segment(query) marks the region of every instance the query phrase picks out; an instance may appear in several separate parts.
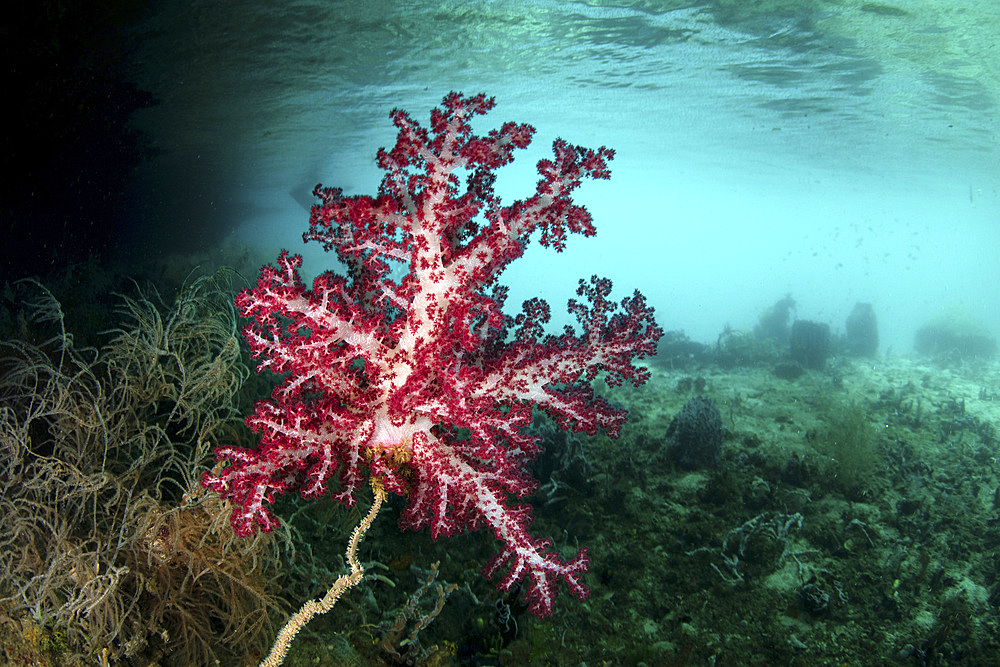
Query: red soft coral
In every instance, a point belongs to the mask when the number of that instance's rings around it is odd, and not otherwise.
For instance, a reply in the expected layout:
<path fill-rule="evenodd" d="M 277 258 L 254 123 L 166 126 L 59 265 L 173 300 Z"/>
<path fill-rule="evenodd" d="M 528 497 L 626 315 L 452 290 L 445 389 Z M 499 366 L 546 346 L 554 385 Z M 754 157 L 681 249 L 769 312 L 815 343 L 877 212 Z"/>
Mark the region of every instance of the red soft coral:
<path fill-rule="evenodd" d="M 338 473 L 337 499 L 348 504 L 369 475 L 379 476 L 389 490 L 409 498 L 401 520 L 403 527 L 429 526 L 434 537 L 489 526 L 503 546 L 485 572 L 508 568 L 499 585 L 503 590 L 527 576 L 529 608 L 541 617 L 552 611 L 555 581 L 562 578 L 579 598 L 588 593 L 581 580 L 588 563 L 585 549 L 566 562 L 550 551 L 551 542 L 529 535 L 530 506 L 507 501 L 525 497 L 537 487 L 526 466 L 538 454 L 538 437 L 529 433 L 534 405 L 551 415 L 563 428 L 592 433 L 601 428 L 616 437 L 627 415 L 593 393 L 589 383 L 600 370 L 610 384 L 645 382 L 648 372 L 631 364 L 634 358 L 652 354 L 661 332 L 639 292 L 617 304 L 609 300 L 611 282 L 594 277 L 577 289 L 584 301 L 569 304 L 583 331 L 544 336 L 549 307 L 539 299 L 529 300 L 515 319 L 501 312 L 507 290 L 494 284 L 500 271 L 523 253 L 532 231 L 539 230 L 542 244 L 562 251 L 568 233 L 595 234 L 591 215 L 569 197 L 584 178 L 609 178 L 610 149 L 591 150 L 555 140 L 553 159 L 538 162 L 541 178 L 532 197 L 503 206 L 493 190 L 496 169 L 512 161 L 514 149 L 527 147 L 535 129 L 510 122 L 484 136 L 473 135 L 469 120 L 492 109 L 493 98 L 452 93 L 432 112 L 429 130 L 398 109 L 391 116 L 399 131 L 395 147 L 377 153 L 384 175 L 377 196 L 344 196 L 340 189 L 318 187 L 306 238 L 320 242 L 347 266 L 346 275 L 324 272 L 308 291 L 297 274 L 302 258 L 282 253 L 276 265 L 263 268 L 256 287 L 239 295 L 237 306 L 251 321 L 244 334 L 260 367 L 286 376 L 269 401 L 259 402 L 247 423 L 262 436 L 257 449 L 219 448 L 215 455 L 229 465 L 204 477 L 204 484 L 235 504 L 232 524 L 240 535 L 273 528 L 276 520 L 267 507 L 278 494 L 296 490 L 308 498 L 321 496 Z"/>

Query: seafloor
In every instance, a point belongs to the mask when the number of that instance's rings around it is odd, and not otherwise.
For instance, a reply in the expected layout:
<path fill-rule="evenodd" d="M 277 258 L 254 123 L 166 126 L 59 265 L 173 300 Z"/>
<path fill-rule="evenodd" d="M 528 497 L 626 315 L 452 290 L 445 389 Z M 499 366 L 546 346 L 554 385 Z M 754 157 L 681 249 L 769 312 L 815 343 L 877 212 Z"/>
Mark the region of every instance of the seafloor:
<path fill-rule="evenodd" d="M 720 345 L 649 362 L 653 378 L 643 387 L 599 391 L 631 413 L 629 422 L 617 440 L 565 434 L 543 419 L 535 420 L 546 449 L 533 468 L 541 488 L 527 500 L 534 508 L 533 534 L 550 537 L 566 557 L 586 545 L 590 554 L 589 597 L 579 602 L 563 588 L 553 615 L 540 621 L 525 610 L 517 595 L 502 595 L 479 572 L 496 548 L 486 531 L 433 541 L 426 532 L 399 532 L 400 499 L 394 497 L 361 544 L 366 580 L 297 636 L 286 664 L 567 665 L 900 665 L 1000 664 L 1000 462 L 996 426 L 1000 421 L 1000 362 L 945 354 L 935 358 L 883 354 L 871 359 L 832 354 L 823 367 L 786 380 L 784 351 L 729 331 Z M 17 292 L 35 285 L 8 286 L 3 303 L 5 420 L 5 518 L 50 500 L 72 525 L 21 519 L 17 540 L 4 540 L 0 662 L 19 665 L 108 664 L 254 664 L 291 610 L 322 591 L 343 568 L 343 548 L 368 499 L 349 511 L 330 502 L 283 499 L 276 510 L 292 527 L 274 540 L 247 544 L 229 536 L 218 505 L 190 491 L 200 472 L 212 465 L 206 446 L 249 438 L 239 421 L 252 399 L 267 397 L 267 382 L 248 378 L 246 353 L 233 355 L 238 323 L 222 307 L 240 281 L 229 279 L 152 297 L 149 291 L 102 315 L 69 313 L 54 325 Z M 37 367 L 57 365 L 79 384 L 83 368 L 93 375 L 91 393 L 107 399 L 104 450 L 88 473 L 82 451 L 101 438 L 65 436 L 68 428 L 96 428 L 84 419 L 70 422 L 31 412 L 32 424 L 17 432 L 19 405 L 37 406 L 22 389 L 26 357 Z M 679 465 L 666 436 L 673 418 L 696 395 L 713 400 L 724 428 L 721 453 L 700 464 Z M 77 443 L 69 466 L 88 480 L 77 492 L 41 493 L 47 468 L 14 460 L 66 456 L 51 440 L 57 432 Z M 155 474 L 152 490 L 142 490 L 137 465 L 115 465 L 114 456 L 134 457 L 153 467 L 163 447 L 183 451 L 167 467 L 187 460 L 193 470 Z M 117 343 L 102 352 L 74 353 L 41 332 L 78 323 L 91 331 L 68 345 Z M 172 382 L 188 387 L 199 372 L 225 406 L 191 405 L 190 393 L 161 390 Z M 134 390 L 142 372 L 160 383 L 149 411 Z M 176 350 L 148 367 L 121 359 L 144 350 Z M 115 475 L 129 481 L 130 494 L 92 491 Z M 87 555 L 59 579 L 60 548 Z M 64 508 L 75 497 L 91 504 L 78 516 Z M 108 432 L 133 444 L 108 450 Z M 101 305 L 78 297 L 82 312 Z M 169 490 L 165 476 L 188 493 Z M 170 335 L 189 342 L 170 348 Z"/>

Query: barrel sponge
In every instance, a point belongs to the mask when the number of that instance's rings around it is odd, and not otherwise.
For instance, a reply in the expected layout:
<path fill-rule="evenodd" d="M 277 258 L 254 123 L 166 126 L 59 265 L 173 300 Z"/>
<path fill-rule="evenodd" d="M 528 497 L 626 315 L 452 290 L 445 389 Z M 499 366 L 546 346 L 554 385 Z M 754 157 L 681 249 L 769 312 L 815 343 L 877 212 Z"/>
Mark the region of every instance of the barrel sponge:
<path fill-rule="evenodd" d="M 790 341 L 790 351 L 792 359 L 808 368 L 821 369 L 825 367 L 826 361 L 830 353 L 830 329 L 828 324 L 796 319 L 792 326 Z"/>
<path fill-rule="evenodd" d="M 845 323 L 846 343 L 849 351 L 856 355 L 873 357 L 877 352 L 879 340 L 877 320 L 873 307 L 870 303 L 857 302 Z"/>

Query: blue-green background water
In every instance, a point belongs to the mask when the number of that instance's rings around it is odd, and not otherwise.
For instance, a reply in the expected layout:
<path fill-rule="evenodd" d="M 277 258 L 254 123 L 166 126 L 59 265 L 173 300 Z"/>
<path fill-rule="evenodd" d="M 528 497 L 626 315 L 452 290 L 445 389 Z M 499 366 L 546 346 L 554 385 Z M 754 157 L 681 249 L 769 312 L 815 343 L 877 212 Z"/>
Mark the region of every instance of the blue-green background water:
<path fill-rule="evenodd" d="M 712 341 L 725 325 L 748 328 L 761 310 L 788 291 L 798 300 L 798 317 L 826 321 L 838 329 L 856 301 L 871 301 L 879 317 L 884 349 L 908 350 L 914 329 L 942 309 L 961 304 L 998 331 L 1000 276 L 1000 56 L 995 47 L 1000 17 L 993 2 L 591 2 L 163 2 L 129 32 L 137 47 L 127 72 L 160 103 L 133 116 L 161 154 L 142 167 L 134 232 L 183 249 L 247 243 L 267 258 L 283 246 L 299 252 L 310 190 L 317 181 L 356 193 L 374 193 L 379 177 L 373 163 L 375 150 L 395 137 L 387 113 L 398 105 L 421 121 L 449 90 L 494 94 L 499 106 L 477 126 L 484 132 L 509 119 L 536 125 L 536 142 L 501 176 L 500 191 L 512 198 L 531 194 L 535 164 L 557 135 L 583 145 L 608 145 L 617 151 L 611 182 L 589 183 L 579 193 L 597 219 L 598 239 L 575 239 L 561 256 L 537 249 L 505 273 L 516 303 L 540 290 L 560 309 L 579 277 L 596 272 L 611 276 L 621 290 L 640 289 L 650 297 L 666 329 L 683 329 L 696 340 Z M 307 273 L 330 266 L 318 248 L 305 248 Z"/>

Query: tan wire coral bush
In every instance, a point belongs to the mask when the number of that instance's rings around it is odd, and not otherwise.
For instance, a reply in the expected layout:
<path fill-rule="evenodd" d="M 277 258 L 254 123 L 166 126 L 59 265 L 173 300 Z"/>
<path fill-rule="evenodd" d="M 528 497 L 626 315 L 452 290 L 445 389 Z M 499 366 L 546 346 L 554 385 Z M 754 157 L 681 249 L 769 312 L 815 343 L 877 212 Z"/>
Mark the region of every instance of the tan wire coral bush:
<path fill-rule="evenodd" d="M 21 316 L 22 334 L 35 333 L 34 340 L 5 340 L 0 346 L 0 599 L 14 612 L 29 613 L 37 623 L 64 633 L 71 651 L 67 660 L 142 656 L 175 664 L 210 664 L 264 649 L 275 632 L 271 617 L 283 615 L 274 582 L 278 570 L 275 537 L 263 535 L 253 540 L 236 539 L 226 518 L 230 512 L 217 497 L 202 493 L 198 479 L 214 446 L 248 437 L 234 402 L 249 373 L 242 356 L 225 275 L 199 279 L 184 288 L 171 308 L 161 308 L 144 296 L 122 299 L 121 321 L 102 350 L 78 349 L 64 327 L 60 304 L 38 283 L 21 284 L 35 295 Z"/>
<path fill-rule="evenodd" d="M 249 369 L 241 362 L 239 336 L 230 294 L 210 287 L 211 283 L 203 278 L 182 294 L 173 308 L 164 317 L 150 299 L 123 297 L 122 313 L 131 326 L 117 329 L 105 352 L 110 374 L 128 381 L 120 384 L 125 399 L 135 406 L 136 412 L 149 415 L 168 406 L 169 411 L 160 416 L 180 433 L 195 436 L 197 446 L 193 451 L 202 461 L 205 453 L 205 429 L 226 425 L 234 420 L 242 422 L 233 405 L 234 398 L 249 374 Z"/>

